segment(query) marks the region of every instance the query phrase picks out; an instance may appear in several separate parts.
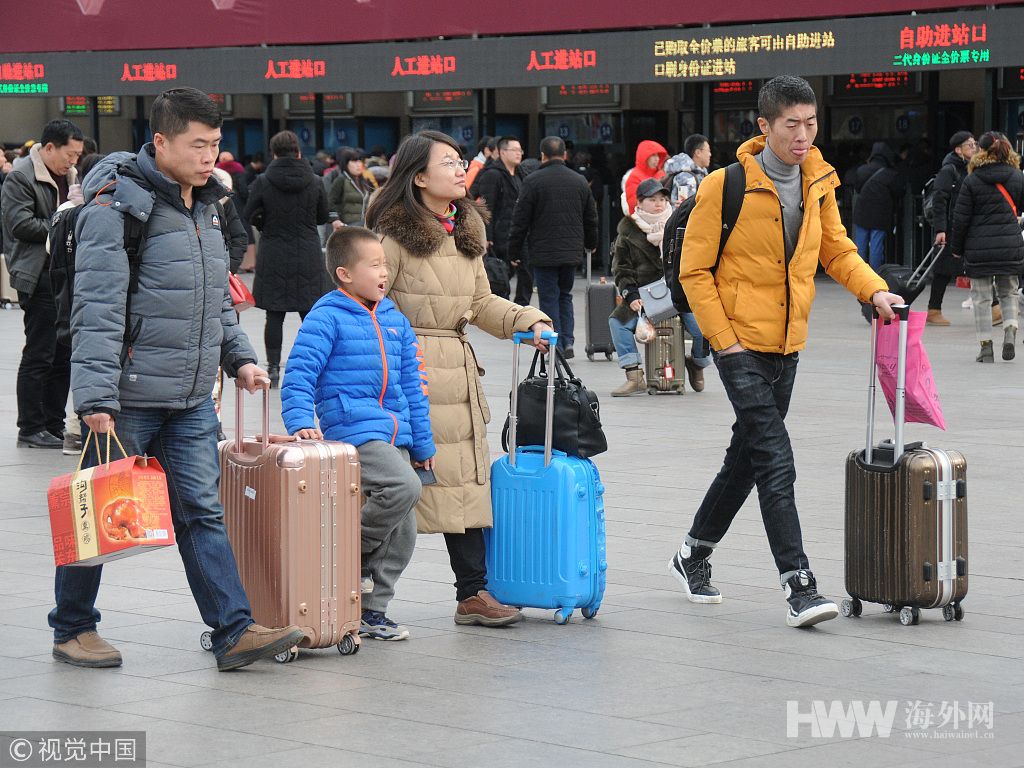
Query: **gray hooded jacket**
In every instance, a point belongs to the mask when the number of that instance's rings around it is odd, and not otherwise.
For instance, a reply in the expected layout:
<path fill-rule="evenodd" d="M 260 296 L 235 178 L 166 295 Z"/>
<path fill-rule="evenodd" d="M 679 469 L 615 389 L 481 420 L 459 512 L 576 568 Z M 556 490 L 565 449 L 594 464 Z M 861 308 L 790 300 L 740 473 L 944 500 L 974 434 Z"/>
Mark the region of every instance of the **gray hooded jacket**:
<path fill-rule="evenodd" d="M 663 170 L 666 175 L 676 174 L 673 179 L 673 184 L 670 196 L 671 202 L 674 207 L 684 200 L 695 195 L 699 185 L 708 172 L 706 168 L 699 168 L 692 158 L 685 153 L 680 153 L 666 161 Z"/>
<path fill-rule="evenodd" d="M 227 286 L 228 258 L 220 228 L 223 224 L 213 203 L 227 192 L 213 177 L 204 187 L 195 189 L 193 210 L 189 211 L 180 198 L 180 187 L 156 168 L 152 144 L 145 145 L 137 156 L 123 151 L 109 155 L 86 177 L 83 193 L 87 202 L 78 219 L 75 290 L 71 319 L 72 341 L 72 389 L 77 413 L 118 412 L 121 407 L 188 409 L 210 398 L 219 363 L 233 376 L 241 365 L 256 361 L 256 354 L 238 323 Z M 124 344 L 125 311 L 130 271 L 124 246 L 124 214 L 147 223 L 139 274 L 139 289 L 131 296 L 131 346 Z"/>

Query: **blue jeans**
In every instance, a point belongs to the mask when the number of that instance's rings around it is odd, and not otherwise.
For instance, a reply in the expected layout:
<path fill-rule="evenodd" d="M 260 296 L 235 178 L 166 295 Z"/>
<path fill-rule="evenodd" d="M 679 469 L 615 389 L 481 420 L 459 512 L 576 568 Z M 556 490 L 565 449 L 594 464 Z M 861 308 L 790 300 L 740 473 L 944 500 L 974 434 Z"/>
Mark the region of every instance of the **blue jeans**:
<path fill-rule="evenodd" d="M 575 265 L 564 265 L 559 267 L 534 267 L 534 280 L 538 293 L 538 301 L 540 310 L 552 319 L 554 329 L 559 335 L 558 346 L 563 349 L 574 346 L 574 316 L 572 292 L 575 278 Z"/>
<path fill-rule="evenodd" d="M 714 354 L 719 375 L 736 415 L 732 437 L 723 465 L 698 510 L 689 534 L 690 539 L 712 546 L 721 541 L 753 487 L 757 486 L 762 517 L 777 568 L 781 575 L 808 567 L 794 495 L 796 474 L 791 443 L 784 422 L 790 403 L 798 361 L 798 352 L 789 355 L 744 351 L 727 355 Z"/>
<path fill-rule="evenodd" d="M 608 322 L 621 369 L 640 365 L 640 359 L 634 335 L 639 317 L 635 315 L 624 324 L 614 316 L 610 316 Z M 685 329 L 692 336 L 692 359 L 699 369 L 707 367 L 712 363 L 711 355 L 699 357 L 696 353 L 704 349 L 704 339 L 693 313 L 683 313 L 681 317 Z"/>
<path fill-rule="evenodd" d="M 129 455 L 148 455 L 157 459 L 166 474 L 175 535 L 189 585 L 205 623 L 212 628 L 213 652 L 220 656 L 236 643 L 253 619 L 226 531 L 218 490 L 220 473 L 217 446 L 218 421 L 212 401 L 208 398 L 188 411 L 142 408 L 123 408 L 116 418 L 117 434 Z M 101 617 L 95 603 L 100 584 L 102 567 L 63 566 L 56 569 L 55 586 L 55 606 L 48 618 L 58 644 L 95 629 Z M 94 466 L 99 462 L 91 446 L 82 466 Z M 89 430 L 83 425 L 83 441 Z"/>
<path fill-rule="evenodd" d="M 861 256 L 867 260 L 872 268 L 876 270 L 885 262 L 885 253 L 886 231 L 865 229 L 855 225 L 853 238 Z"/>

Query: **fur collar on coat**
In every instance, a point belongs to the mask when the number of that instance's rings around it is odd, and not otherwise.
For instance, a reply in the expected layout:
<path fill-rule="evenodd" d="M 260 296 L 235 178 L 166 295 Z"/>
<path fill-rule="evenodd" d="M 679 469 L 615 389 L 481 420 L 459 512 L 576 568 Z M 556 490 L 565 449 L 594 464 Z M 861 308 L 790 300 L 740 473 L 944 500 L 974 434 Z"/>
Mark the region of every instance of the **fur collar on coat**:
<path fill-rule="evenodd" d="M 423 220 L 410 215 L 402 205 L 396 205 L 381 214 L 376 225 L 377 233 L 394 240 L 413 256 L 426 257 L 439 251 L 448 235 L 440 222 Z M 464 199 L 455 202 L 457 211 L 454 235 L 457 250 L 469 259 L 481 258 L 486 251 L 485 219 L 488 215 L 486 209 L 470 200 Z"/>

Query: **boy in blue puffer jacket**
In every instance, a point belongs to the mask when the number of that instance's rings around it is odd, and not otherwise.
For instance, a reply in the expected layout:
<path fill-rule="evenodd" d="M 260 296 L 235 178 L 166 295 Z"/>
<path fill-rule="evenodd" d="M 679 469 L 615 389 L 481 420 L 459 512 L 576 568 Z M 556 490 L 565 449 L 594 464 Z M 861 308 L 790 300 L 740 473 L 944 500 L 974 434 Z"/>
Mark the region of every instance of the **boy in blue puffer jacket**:
<path fill-rule="evenodd" d="M 289 356 L 281 394 L 284 423 L 289 433 L 304 439 L 340 440 L 357 446 L 361 465 L 361 484 L 366 500 L 361 512 L 363 604 L 361 636 L 381 640 L 404 640 L 409 631 L 385 616 L 396 583 L 413 555 L 417 530 L 415 509 L 422 491 L 421 481 L 413 466 L 433 470 L 435 449 L 429 420 L 428 389 L 421 349 L 408 321 L 386 297 L 388 274 L 384 251 L 374 233 L 359 227 L 346 227 L 332 234 L 326 246 L 326 266 L 339 288 L 322 297 L 305 317 Z"/>

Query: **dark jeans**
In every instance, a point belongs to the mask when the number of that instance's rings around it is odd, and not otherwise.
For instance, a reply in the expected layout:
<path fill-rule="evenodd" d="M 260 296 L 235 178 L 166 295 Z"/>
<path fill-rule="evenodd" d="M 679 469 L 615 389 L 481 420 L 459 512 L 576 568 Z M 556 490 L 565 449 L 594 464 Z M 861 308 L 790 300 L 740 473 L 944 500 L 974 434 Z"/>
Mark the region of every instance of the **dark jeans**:
<path fill-rule="evenodd" d="M 48 273 L 44 271 L 34 292 L 30 295 L 19 291 L 19 301 L 24 313 L 25 344 L 17 376 L 18 428 L 23 437 L 46 430 L 58 435 L 63 434 L 65 413 L 70 383 L 70 346 L 57 341 L 55 324 L 57 313 Z"/>
<path fill-rule="evenodd" d="M 266 310 L 266 318 L 264 339 L 268 365 L 279 365 L 283 341 L 283 323 L 287 312 Z M 300 320 L 304 320 L 307 312 L 299 312 Z"/>
<path fill-rule="evenodd" d="M 514 302 L 522 306 L 527 306 L 531 304 L 533 295 L 534 281 L 531 271 L 526 265 L 521 262 L 518 267 L 513 269 L 517 280 Z"/>
<path fill-rule="evenodd" d="M 540 309 L 552 319 L 554 329 L 559 335 L 558 345 L 563 349 L 574 346 L 574 317 L 572 292 L 575 278 L 575 265 L 564 265 L 559 267 L 536 267 L 533 272 L 538 292 Z"/>
<path fill-rule="evenodd" d="M 475 595 L 480 591 L 486 589 L 487 574 L 486 569 L 486 554 L 482 528 L 466 529 L 465 533 L 445 533 L 444 537 L 450 558 L 451 566 L 455 575 L 456 599 L 460 602 Z"/>
<path fill-rule="evenodd" d="M 756 483 L 763 521 L 778 570 L 782 574 L 808 567 L 794 495 L 795 472 L 793 452 L 784 420 L 788 411 L 798 363 L 798 353 L 787 355 L 745 351 L 727 355 L 715 354 L 715 361 L 724 387 L 736 414 L 732 437 L 722 468 L 709 489 L 697 513 L 690 531 L 690 538 L 716 544 L 724 537 L 737 513 Z"/>
<path fill-rule="evenodd" d="M 242 585 L 225 527 L 218 489 L 220 473 L 217 446 L 218 421 L 212 400 L 208 398 L 190 410 L 173 410 L 142 408 L 123 408 L 116 418 L 116 432 L 129 455 L 147 454 L 157 459 L 166 474 L 175 535 L 188 582 L 204 622 L 213 629 L 213 652 L 219 656 L 230 648 L 253 621 L 249 603 Z M 103 566 L 88 567 L 64 566 L 56 568 L 55 587 L 55 608 L 49 613 L 49 623 L 54 631 L 54 641 L 59 644 L 95 628 L 101 617 L 95 605 Z M 82 466 L 94 466 L 97 462 L 96 452 L 90 449 Z M 83 424 L 83 440 L 89 431 Z"/>
<path fill-rule="evenodd" d="M 928 310 L 941 310 L 944 297 L 949 283 L 955 279 L 950 275 L 934 274 L 932 280 L 930 295 L 928 305 Z"/>

